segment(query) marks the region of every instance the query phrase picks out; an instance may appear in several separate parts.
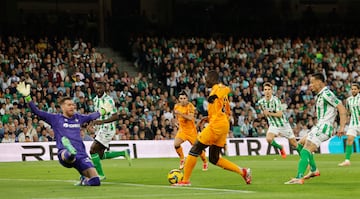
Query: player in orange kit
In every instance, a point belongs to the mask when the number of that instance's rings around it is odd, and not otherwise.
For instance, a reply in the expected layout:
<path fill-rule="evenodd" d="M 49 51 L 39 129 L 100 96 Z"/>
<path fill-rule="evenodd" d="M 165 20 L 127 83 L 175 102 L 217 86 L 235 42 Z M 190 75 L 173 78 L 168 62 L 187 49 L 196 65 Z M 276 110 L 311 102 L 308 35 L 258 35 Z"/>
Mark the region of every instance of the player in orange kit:
<path fill-rule="evenodd" d="M 208 124 L 198 136 L 187 157 L 184 168 L 184 177 L 182 181 L 172 185 L 175 186 L 191 186 L 190 179 L 191 174 L 197 162 L 197 158 L 205 148 L 209 147 L 209 161 L 213 164 L 224 169 L 240 174 L 248 185 L 251 183 L 251 170 L 248 168 L 242 168 L 230 161 L 220 156 L 220 152 L 226 143 L 226 139 L 230 128 L 229 115 L 230 117 L 230 105 L 228 99 L 228 95 L 230 92 L 230 88 L 218 82 L 220 77 L 216 71 L 208 71 L 206 78 L 206 86 L 212 89 L 208 98 Z"/>
<path fill-rule="evenodd" d="M 174 106 L 174 112 L 178 121 L 179 125 L 179 129 L 176 136 L 174 140 L 174 146 L 177 153 L 180 158 L 180 164 L 179 169 L 183 169 L 185 161 L 183 150 L 181 144 L 188 140 L 192 146 L 195 142 L 197 137 L 197 131 L 195 123 L 195 118 L 194 116 L 195 112 L 195 108 L 193 104 L 188 102 L 188 97 L 185 91 L 181 91 L 179 94 L 178 99 L 179 102 Z M 202 170 L 205 171 L 208 169 L 208 164 L 206 158 L 205 152 L 203 150 L 200 156 L 203 162 L 203 166 Z"/>

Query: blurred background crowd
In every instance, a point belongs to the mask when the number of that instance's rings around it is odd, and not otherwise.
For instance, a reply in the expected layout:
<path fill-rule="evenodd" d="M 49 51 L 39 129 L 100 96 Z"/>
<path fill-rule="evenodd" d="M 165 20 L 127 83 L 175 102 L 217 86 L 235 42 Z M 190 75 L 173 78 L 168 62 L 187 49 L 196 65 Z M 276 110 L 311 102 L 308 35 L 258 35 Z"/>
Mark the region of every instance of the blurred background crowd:
<path fill-rule="evenodd" d="M 205 26 L 197 27 L 195 32 L 191 32 L 191 28 L 184 34 L 153 31 L 156 20 L 153 18 L 141 24 L 153 24 L 148 27 L 152 32 L 134 31 L 118 43 L 117 49 L 126 49 L 122 52 L 129 61 L 131 67 L 126 68 L 111 56 L 97 49 L 101 42 L 93 31 L 89 34 L 56 34 L 52 32 L 37 34 L 16 33 L 3 31 L 0 36 L 0 138 L 1 142 L 33 142 L 54 141 L 54 134 L 50 126 L 30 112 L 22 97 L 16 91 L 17 82 L 24 81 L 31 85 L 31 93 L 33 100 L 41 110 L 53 113 L 60 113 L 58 102 L 60 97 L 69 96 L 76 102 L 78 112 L 85 114 L 94 112 L 93 99 L 95 97 L 94 82 L 99 81 L 106 82 L 106 92 L 114 98 L 121 119 L 117 122 L 117 130 L 113 140 L 156 140 L 173 139 L 177 131 L 177 123 L 172 110 L 179 92 L 185 90 L 191 103 L 196 106 L 196 122 L 207 115 L 207 103 L 208 90 L 205 86 L 204 78 L 208 70 L 216 70 L 220 76 L 219 80 L 230 87 L 232 91 L 229 97 L 232 109 L 231 126 L 228 137 L 264 137 L 269 126 L 257 104 L 263 93 L 262 83 L 271 82 L 274 86 L 274 94 L 281 99 L 283 107 L 296 136 L 300 137 L 306 134 L 316 122 L 314 106 L 316 96 L 308 89 L 310 73 L 319 72 L 324 73 L 328 85 L 343 102 L 350 94 L 351 82 L 359 82 L 360 58 L 360 38 L 357 32 L 335 19 L 336 9 L 331 9 L 330 22 L 318 26 L 320 30 L 314 28 L 311 22 L 315 17 L 308 8 L 303 12 L 308 12 L 302 23 L 307 29 L 294 35 L 294 28 L 287 33 L 270 32 L 271 28 L 264 26 L 264 34 L 246 34 L 236 28 L 234 32 L 214 32 L 204 32 Z M 84 140 L 92 140 L 95 135 L 94 125 L 84 125 L 81 130 Z M 94 23 L 96 15 L 91 11 L 87 19 Z M 210 7 L 207 13 L 216 11 L 216 7 Z M 217 28 L 222 28 L 216 20 L 212 18 Z M 117 21 L 118 15 L 108 21 Z M 25 26 L 34 25 L 26 21 Z M 239 18 L 237 24 L 243 24 Z M 184 28 L 178 24 L 178 28 Z"/>

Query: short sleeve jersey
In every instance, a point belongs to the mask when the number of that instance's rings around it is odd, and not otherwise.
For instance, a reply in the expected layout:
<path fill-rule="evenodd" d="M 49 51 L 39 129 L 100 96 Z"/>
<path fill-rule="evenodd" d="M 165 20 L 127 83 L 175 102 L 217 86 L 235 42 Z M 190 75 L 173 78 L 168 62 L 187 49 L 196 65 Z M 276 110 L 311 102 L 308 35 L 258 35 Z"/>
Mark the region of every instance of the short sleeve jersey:
<path fill-rule="evenodd" d="M 184 131 L 196 129 L 195 122 L 194 120 L 188 120 L 182 117 L 177 117 L 177 119 L 179 123 L 179 130 Z M 182 104 L 177 104 L 174 106 L 174 110 L 176 110 L 181 113 L 189 115 L 190 114 L 194 115 L 195 112 L 195 108 L 193 104 L 191 103 L 189 103 L 185 106 L 180 105 Z"/>
<path fill-rule="evenodd" d="M 209 121 L 210 123 L 214 121 L 220 121 L 229 122 L 229 117 L 231 112 L 230 108 L 230 104 L 228 98 L 228 94 L 231 92 L 230 88 L 220 83 L 213 86 L 212 88 L 209 96 L 216 95 L 218 96 L 218 99 L 213 102 L 215 103 L 209 103 L 208 106 L 208 113 Z"/>
<path fill-rule="evenodd" d="M 359 94 L 355 96 L 351 96 L 346 99 L 346 107 L 349 111 L 351 115 L 350 120 L 350 126 L 360 126 L 360 119 L 359 121 L 360 115 L 360 96 Z"/>
<path fill-rule="evenodd" d="M 117 110 L 113 98 L 105 93 L 104 93 L 102 97 L 99 98 L 97 95 L 94 99 L 94 105 L 95 111 L 99 111 L 100 109 L 104 103 L 108 103 L 111 104 L 112 108 L 112 111 L 108 114 L 101 116 L 100 119 L 103 120 L 110 118 L 113 114 L 117 113 Z M 98 126 L 101 128 L 107 127 L 108 128 L 111 130 L 115 130 L 115 122 L 109 122 L 111 123 L 106 123 Z"/>
<path fill-rule="evenodd" d="M 318 123 L 323 124 L 328 124 L 332 126 L 335 120 L 337 113 L 337 108 L 336 110 L 337 105 L 341 104 L 341 102 L 329 88 L 325 87 L 316 95 L 316 113 L 318 121 Z"/>
<path fill-rule="evenodd" d="M 281 102 L 279 98 L 275 96 L 272 96 L 270 100 L 266 100 L 265 97 L 261 98 L 258 102 L 258 103 L 262 110 L 268 110 L 266 111 L 273 112 L 284 111 L 281 105 Z M 268 116 L 267 119 L 270 126 L 281 127 L 282 127 L 289 123 L 287 118 L 286 117 L 284 113 L 282 116 L 283 117 Z"/>

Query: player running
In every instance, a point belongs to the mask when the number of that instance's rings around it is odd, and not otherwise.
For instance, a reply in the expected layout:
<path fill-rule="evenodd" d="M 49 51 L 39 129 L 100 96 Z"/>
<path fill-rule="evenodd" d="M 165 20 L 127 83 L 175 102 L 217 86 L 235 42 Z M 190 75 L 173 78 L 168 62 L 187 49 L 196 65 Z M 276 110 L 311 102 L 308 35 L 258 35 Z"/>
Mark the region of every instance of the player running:
<path fill-rule="evenodd" d="M 179 170 L 183 169 L 185 161 L 183 150 L 181 144 L 187 141 L 192 145 L 195 143 L 197 135 L 197 131 L 195 123 L 195 118 L 194 116 L 195 112 L 195 108 L 193 104 L 188 102 L 188 97 L 185 91 L 180 91 L 178 98 L 179 102 L 174 106 L 174 112 L 177 120 L 179 124 L 179 129 L 175 137 L 174 142 L 174 147 L 180 159 L 180 163 Z M 208 170 L 208 163 L 206 159 L 205 151 L 201 152 L 200 156 L 203 162 L 203 166 L 202 170 L 204 171 Z"/>

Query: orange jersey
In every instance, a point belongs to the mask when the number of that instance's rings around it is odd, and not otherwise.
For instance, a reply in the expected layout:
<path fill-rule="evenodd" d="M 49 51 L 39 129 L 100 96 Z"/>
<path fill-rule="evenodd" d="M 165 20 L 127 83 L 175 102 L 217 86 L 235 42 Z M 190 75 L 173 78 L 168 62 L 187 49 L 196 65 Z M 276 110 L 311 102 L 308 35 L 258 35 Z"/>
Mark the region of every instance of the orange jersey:
<path fill-rule="evenodd" d="M 209 96 L 213 95 L 217 95 L 218 97 L 213 103 L 209 103 L 208 108 L 208 114 L 209 122 L 208 126 L 204 128 L 197 138 L 202 143 L 206 145 L 215 145 L 223 148 L 226 143 L 226 140 L 230 127 L 229 117 L 231 112 L 229 103 L 228 99 L 228 95 L 230 92 L 230 88 L 222 84 L 217 84 L 213 86 Z"/>
<path fill-rule="evenodd" d="M 189 132 L 193 133 L 193 131 L 197 132 L 196 131 L 195 119 L 191 120 L 186 119 L 180 116 L 176 115 L 176 117 L 179 123 L 179 131 L 184 132 Z M 194 116 L 195 112 L 195 108 L 193 104 L 191 103 L 189 103 L 185 106 L 183 106 L 179 103 L 177 103 L 174 107 L 174 112 L 175 110 L 183 114 L 190 115 Z"/>
<path fill-rule="evenodd" d="M 213 95 L 217 95 L 219 97 L 211 104 L 210 102 L 208 105 L 208 110 L 209 124 L 214 123 L 229 123 L 230 109 L 230 104 L 228 99 L 228 95 L 231 91 L 230 88 L 222 84 L 217 84 L 212 87 L 212 88 L 209 96 Z"/>

